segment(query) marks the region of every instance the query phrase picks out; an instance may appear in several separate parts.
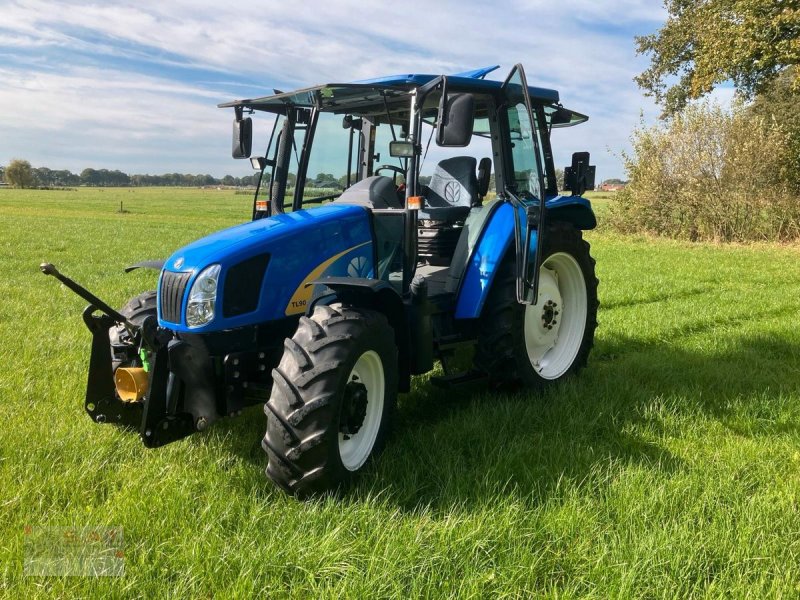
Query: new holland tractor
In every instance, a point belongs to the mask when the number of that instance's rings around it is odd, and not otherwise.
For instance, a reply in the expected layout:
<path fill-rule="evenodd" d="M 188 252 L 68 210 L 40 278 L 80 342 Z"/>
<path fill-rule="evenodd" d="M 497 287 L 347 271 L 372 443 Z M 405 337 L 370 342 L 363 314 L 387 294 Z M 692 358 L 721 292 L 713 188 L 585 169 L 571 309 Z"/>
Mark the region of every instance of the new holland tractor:
<path fill-rule="evenodd" d="M 47 263 L 40 266 L 91 303 L 82 316 L 93 337 L 84 410 L 98 423 L 116 423 L 137 429 L 146 447 L 159 447 L 205 429 L 222 417 L 239 415 L 246 406 L 262 403 L 268 420 L 262 445 L 268 457 L 267 475 L 288 494 L 303 495 L 334 489 L 350 481 L 384 448 L 398 394 L 410 390 L 411 377 L 443 367 L 434 383 L 447 387 L 486 379 L 489 389 L 541 388 L 570 377 L 585 365 L 593 342 L 598 304 L 594 261 L 580 232 L 596 227 L 595 214 L 582 192 L 594 186 L 594 171 L 585 152 L 575 153 L 564 175 L 564 186 L 572 195 L 559 195 L 551 147 L 551 130 L 585 122 L 588 117 L 563 107 L 555 90 L 529 86 L 518 64 L 503 82 L 484 79 L 497 66 L 448 76 L 414 74 L 314 87 L 219 105 L 234 110 L 233 157 L 250 161 L 260 174 L 250 221 L 210 235 L 179 249 L 165 261 L 147 261 L 131 266 L 159 269 L 157 290 L 142 293 L 117 311 Z M 475 349 L 471 368 L 455 373 L 448 358 L 463 345 Z M 251 156 L 254 120 L 266 141 L 264 155 Z"/>

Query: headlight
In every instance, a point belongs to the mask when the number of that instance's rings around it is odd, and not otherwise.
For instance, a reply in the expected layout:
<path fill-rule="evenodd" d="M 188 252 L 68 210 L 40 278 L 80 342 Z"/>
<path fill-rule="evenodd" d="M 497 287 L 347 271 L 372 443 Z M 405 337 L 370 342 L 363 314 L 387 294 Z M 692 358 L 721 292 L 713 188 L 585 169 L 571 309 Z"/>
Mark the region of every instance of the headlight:
<path fill-rule="evenodd" d="M 215 307 L 220 269 L 220 265 L 212 265 L 201 272 L 190 289 L 189 299 L 187 305 L 186 322 L 189 327 L 199 327 L 207 324 L 212 321 L 214 317 Z"/>

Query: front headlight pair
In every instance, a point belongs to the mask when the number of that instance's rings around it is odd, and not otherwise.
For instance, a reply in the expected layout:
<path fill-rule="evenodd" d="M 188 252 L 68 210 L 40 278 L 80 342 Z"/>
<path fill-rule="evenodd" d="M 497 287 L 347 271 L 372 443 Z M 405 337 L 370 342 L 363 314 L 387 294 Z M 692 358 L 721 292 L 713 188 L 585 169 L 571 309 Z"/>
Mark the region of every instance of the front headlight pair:
<path fill-rule="evenodd" d="M 186 322 L 189 327 L 199 327 L 208 324 L 214 318 L 219 276 L 221 267 L 217 264 L 206 268 L 197 277 L 190 290 L 186 314 Z"/>

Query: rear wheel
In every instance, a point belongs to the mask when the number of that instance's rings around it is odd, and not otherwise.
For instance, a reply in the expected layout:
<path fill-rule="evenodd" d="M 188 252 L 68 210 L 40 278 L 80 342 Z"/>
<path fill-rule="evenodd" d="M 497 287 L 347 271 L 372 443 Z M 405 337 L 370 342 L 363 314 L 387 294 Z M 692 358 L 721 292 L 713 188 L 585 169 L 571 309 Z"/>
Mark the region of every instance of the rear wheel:
<path fill-rule="evenodd" d="M 271 396 L 265 407 L 267 431 L 262 443 L 269 459 L 267 474 L 275 483 L 290 494 L 297 495 L 326 491 L 351 480 L 384 446 L 397 394 L 397 352 L 393 330 L 383 314 L 373 311 L 336 305 L 316 307 L 312 317 L 301 317 L 296 334 L 285 342 L 285 351 L 278 367 L 273 370 L 273 386 Z"/>
<path fill-rule="evenodd" d="M 568 224 L 558 223 L 552 225 L 545 240 L 544 257 L 540 270 L 539 297 L 536 305 L 518 304 L 516 297 L 516 263 L 513 249 L 502 263 L 494 281 L 483 311 L 475 360 L 476 367 L 488 374 L 494 385 L 517 384 L 538 387 L 563 379 L 586 365 L 593 342 L 598 305 L 597 292 L 598 281 L 594 271 L 595 262 L 590 256 L 588 243 L 582 240 L 580 232 Z"/>

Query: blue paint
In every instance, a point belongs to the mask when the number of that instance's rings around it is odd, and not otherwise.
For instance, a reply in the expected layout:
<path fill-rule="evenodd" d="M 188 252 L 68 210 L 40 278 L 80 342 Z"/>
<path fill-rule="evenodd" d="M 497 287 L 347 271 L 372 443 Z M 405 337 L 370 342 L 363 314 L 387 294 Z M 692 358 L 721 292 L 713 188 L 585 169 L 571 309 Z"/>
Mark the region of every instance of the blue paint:
<path fill-rule="evenodd" d="M 493 65 L 491 66 L 485 67 L 467 71 L 454 74 L 453 76 L 463 77 L 468 78 L 483 79 L 490 73 L 500 68 L 500 65 Z"/>
<path fill-rule="evenodd" d="M 512 205 L 507 202 L 498 204 L 485 227 L 469 261 L 463 279 L 456 303 L 455 318 L 459 319 L 468 318 L 475 318 L 479 316 L 487 295 L 499 266 L 514 238 L 514 211 Z"/>
<path fill-rule="evenodd" d="M 477 70 L 447 77 L 448 85 L 460 91 L 482 93 L 499 93 L 502 88 L 503 82 L 499 81 L 476 78 L 475 73 L 490 72 L 486 69 L 477 69 Z M 356 81 L 352 83 L 374 86 L 412 86 L 417 87 L 425 84 L 440 76 L 431 74 L 401 74 Z M 528 86 L 529 92 L 532 99 L 553 103 L 559 102 L 559 94 L 557 90 L 532 86 Z"/>
<path fill-rule="evenodd" d="M 557 196 L 547 200 L 547 205 L 549 218 L 572 223 L 578 230 L 590 230 L 595 228 L 597 223 L 596 218 L 590 203 L 587 199 L 579 196 Z"/>
<path fill-rule="evenodd" d="M 346 252 L 324 270 L 323 275 L 346 276 L 351 262 L 355 261 L 361 273 L 366 272 L 372 277 L 374 270 L 372 234 L 367 210 L 363 207 L 331 204 L 326 206 L 284 214 L 239 225 L 217 232 L 183 247 L 172 255 L 165 264 L 165 271 L 193 273 L 182 302 L 181 323 L 164 322 L 159 309 L 159 325 L 179 332 L 206 333 L 258 324 L 284 318 L 289 301 L 304 279 L 319 265 L 337 254 Z M 222 317 L 225 279 L 228 269 L 249 258 L 268 252 L 271 256 L 263 281 L 257 309 L 253 312 L 228 318 Z M 205 326 L 191 329 L 185 325 L 185 312 L 190 288 L 201 271 L 212 264 L 221 264 L 215 319 Z M 183 263 L 176 268 L 177 259 L 182 259 Z"/>
<path fill-rule="evenodd" d="M 462 319 L 479 317 L 501 261 L 514 241 L 514 208 L 508 201 L 497 205 L 493 213 L 489 218 L 468 262 L 456 302 L 455 318 Z M 596 220 L 589 201 L 579 196 L 557 196 L 546 201 L 549 217 L 557 216 L 562 220 L 573 223 L 578 229 L 590 229 L 595 226 Z M 537 233 L 533 232 L 529 250 L 531 259 L 535 258 Z M 520 217 L 525 219 L 524 212 Z"/>
<path fill-rule="evenodd" d="M 562 207 L 574 205 L 586 208 L 591 210 L 591 205 L 590 201 L 580 196 L 566 196 L 558 195 L 547 200 L 547 209 L 551 210 Z"/>

